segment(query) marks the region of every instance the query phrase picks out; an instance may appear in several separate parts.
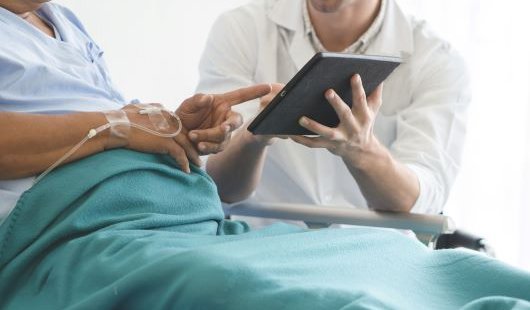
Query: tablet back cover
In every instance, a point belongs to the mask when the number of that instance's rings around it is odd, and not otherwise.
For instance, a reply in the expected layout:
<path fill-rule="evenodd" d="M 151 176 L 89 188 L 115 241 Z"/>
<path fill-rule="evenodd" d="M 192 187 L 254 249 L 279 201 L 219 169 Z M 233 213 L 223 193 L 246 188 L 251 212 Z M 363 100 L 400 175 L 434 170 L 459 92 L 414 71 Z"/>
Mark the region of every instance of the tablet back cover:
<path fill-rule="evenodd" d="M 334 89 L 345 102 L 351 107 L 352 101 L 352 95 L 350 80 L 353 75 L 357 74 L 361 76 L 366 94 L 370 94 L 380 83 L 384 81 L 401 62 L 399 58 L 391 57 L 370 56 L 334 53 L 317 53 L 293 78 L 285 87 L 255 119 L 248 128 L 253 134 L 270 135 L 310 135 L 315 134 L 300 126 L 297 121 L 304 115 L 326 126 L 335 127 L 339 125 L 339 119 L 335 112 L 324 96 L 325 92 L 329 89 Z"/>

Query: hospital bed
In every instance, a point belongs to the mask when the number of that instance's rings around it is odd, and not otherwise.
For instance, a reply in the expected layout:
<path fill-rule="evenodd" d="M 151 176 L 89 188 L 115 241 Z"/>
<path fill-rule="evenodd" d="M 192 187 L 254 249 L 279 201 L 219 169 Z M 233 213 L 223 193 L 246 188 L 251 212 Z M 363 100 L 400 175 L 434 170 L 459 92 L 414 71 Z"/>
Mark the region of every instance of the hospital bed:
<path fill-rule="evenodd" d="M 304 204 L 276 203 L 266 204 L 250 202 L 241 203 L 223 206 L 226 216 L 247 216 L 273 219 L 302 221 L 310 228 L 314 229 L 330 227 L 333 224 L 338 224 L 399 229 L 413 231 L 419 240 L 426 245 L 434 248 L 438 239 L 442 235 L 455 233 L 456 228 L 455 223 L 450 217 L 443 215 L 432 215 L 386 212 L 347 207 Z"/>
<path fill-rule="evenodd" d="M 454 222 L 450 217 L 443 215 L 410 214 L 404 213 L 386 212 L 340 206 L 329 206 L 305 204 L 274 203 L 265 204 L 253 202 L 245 202 L 223 206 L 226 216 L 244 216 L 284 220 L 303 221 L 310 229 L 327 228 L 333 224 L 339 224 L 411 230 L 422 243 L 434 249 L 466 248 L 481 252 L 494 257 L 494 251 L 490 244 L 482 238 L 461 230 L 457 230 Z"/>

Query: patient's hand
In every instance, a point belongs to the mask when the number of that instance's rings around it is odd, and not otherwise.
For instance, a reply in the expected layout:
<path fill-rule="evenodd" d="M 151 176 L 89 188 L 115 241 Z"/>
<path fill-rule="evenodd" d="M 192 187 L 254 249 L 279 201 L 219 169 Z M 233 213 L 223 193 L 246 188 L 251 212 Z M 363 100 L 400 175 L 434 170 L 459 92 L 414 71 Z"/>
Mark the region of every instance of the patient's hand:
<path fill-rule="evenodd" d="M 183 124 L 190 132 L 188 136 L 197 146 L 201 154 L 207 155 L 217 153 L 223 150 L 229 142 L 232 132 L 241 126 L 243 122 L 240 114 L 233 111 L 231 108 L 235 105 L 258 98 L 262 97 L 270 93 L 271 89 L 271 85 L 267 84 L 261 84 L 244 88 L 223 94 L 208 95 L 202 94 L 198 94 L 184 101 L 176 112 Z"/>
<path fill-rule="evenodd" d="M 184 172 L 190 173 L 190 161 L 196 165 L 200 166 L 201 162 L 198 152 L 193 144 L 188 138 L 188 131 L 184 125 L 180 134 L 173 138 L 166 138 L 155 136 L 138 129 L 131 127 L 128 136 L 127 141 L 112 141 L 118 139 L 110 137 L 107 145 L 111 148 L 116 147 L 124 147 L 141 152 L 160 154 L 167 154 L 174 158 Z M 152 124 L 148 115 L 143 115 L 138 113 L 140 109 L 134 104 L 130 104 L 121 109 L 126 112 L 130 122 L 158 131 Z M 167 122 L 171 127 L 164 131 L 167 133 L 175 132 L 178 128 L 177 122 Z M 172 119 L 168 116 L 166 120 Z"/>

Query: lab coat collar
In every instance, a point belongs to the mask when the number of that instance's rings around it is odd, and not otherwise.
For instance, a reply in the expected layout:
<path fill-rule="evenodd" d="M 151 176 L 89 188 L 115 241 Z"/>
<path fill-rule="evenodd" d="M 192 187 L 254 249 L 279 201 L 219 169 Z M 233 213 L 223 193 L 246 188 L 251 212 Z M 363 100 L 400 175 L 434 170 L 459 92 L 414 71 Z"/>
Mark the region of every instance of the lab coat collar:
<path fill-rule="evenodd" d="M 302 13 L 302 5 L 304 0 L 269 0 L 269 4 L 268 15 L 271 20 L 280 26 L 288 29 L 292 31 L 298 31 L 303 29 L 303 20 L 302 15 L 296 13 Z"/>
<path fill-rule="evenodd" d="M 292 39 L 289 48 L 289 53 L 297 69 L 300 70 L 311 57 L 315 54 L 315 50 L 305 34 L 303 18 L 302 12 L 304 0 L 274 0 L 270 8 L 268 16 L 274 23 L 292 33 Z"/>
<path fill-rule="evenodd" d="M 394 0 L 388 0 L 384 21 L 380 32 L 366 50 L 366 54 L 402 57 L 405 62 L 413 52 L 413 29 L 409 19 Z M 315 52 L 313 47 L 305 34 L 303 20 L 302 9 L 304 0 L 269 0 L 268 16 L 271 21 L 293 33 L 289 52 L 298 70 L 313 56 Z"/>
<path fill-rule="evenodd" d="M 365 54 L 372 55 L 393 56 L 402 58 L 405 63 L 414 51 L 414 29 L 410 18 L 404 13 L 395 0 L 389 0 L 387 6 L 387 10 L 380 33 L 375 38 L 368 47 Z"/>

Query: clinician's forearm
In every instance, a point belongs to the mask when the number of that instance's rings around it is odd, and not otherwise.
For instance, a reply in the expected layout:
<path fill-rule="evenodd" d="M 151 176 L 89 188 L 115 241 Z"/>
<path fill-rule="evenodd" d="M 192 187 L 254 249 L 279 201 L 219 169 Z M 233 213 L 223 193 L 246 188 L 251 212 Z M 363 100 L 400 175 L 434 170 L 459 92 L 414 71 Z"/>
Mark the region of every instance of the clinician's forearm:
<path fill-rule="evenodd" d="M 342 158 L 357 182 L 370 208 L 378 210 L 401 212 L 409 212 L 415 204 L 420 192 L 419 183 L 416 175 L 407 167 L 394 159 L 389 151 L 383 146 L 378 143 L 376 147 L 370 153 L 365 155 L 361 163 L 353 161 L 347 158 Z"/>
<path fill-rule="evenodd" d="M 241 129 L 233 138 L 229 145 L 223 152 L 210 156 L 208 160 L 206 169 L 217 185 L 219 194 L 223 202 L 232 203 L 243 200 L 249 197 L 258 185 L 265 160 L 267 143 L 255 141 L 246 130 Z"/>
<path fill-rule="evenodd" d="M 0 112 L 0 179 L 15 179 L 35 175 L 45 170 L 85 137 L 90 129 L 98 127 L 106 122 L 105 116 L 101 113 L 80 113 L 64 115 L 43 115 L 22 113 Z M 107 137 L 107 133 L 102 133 L 91 139 L 65 162 L 70 162 L 104 150 Z"/>

